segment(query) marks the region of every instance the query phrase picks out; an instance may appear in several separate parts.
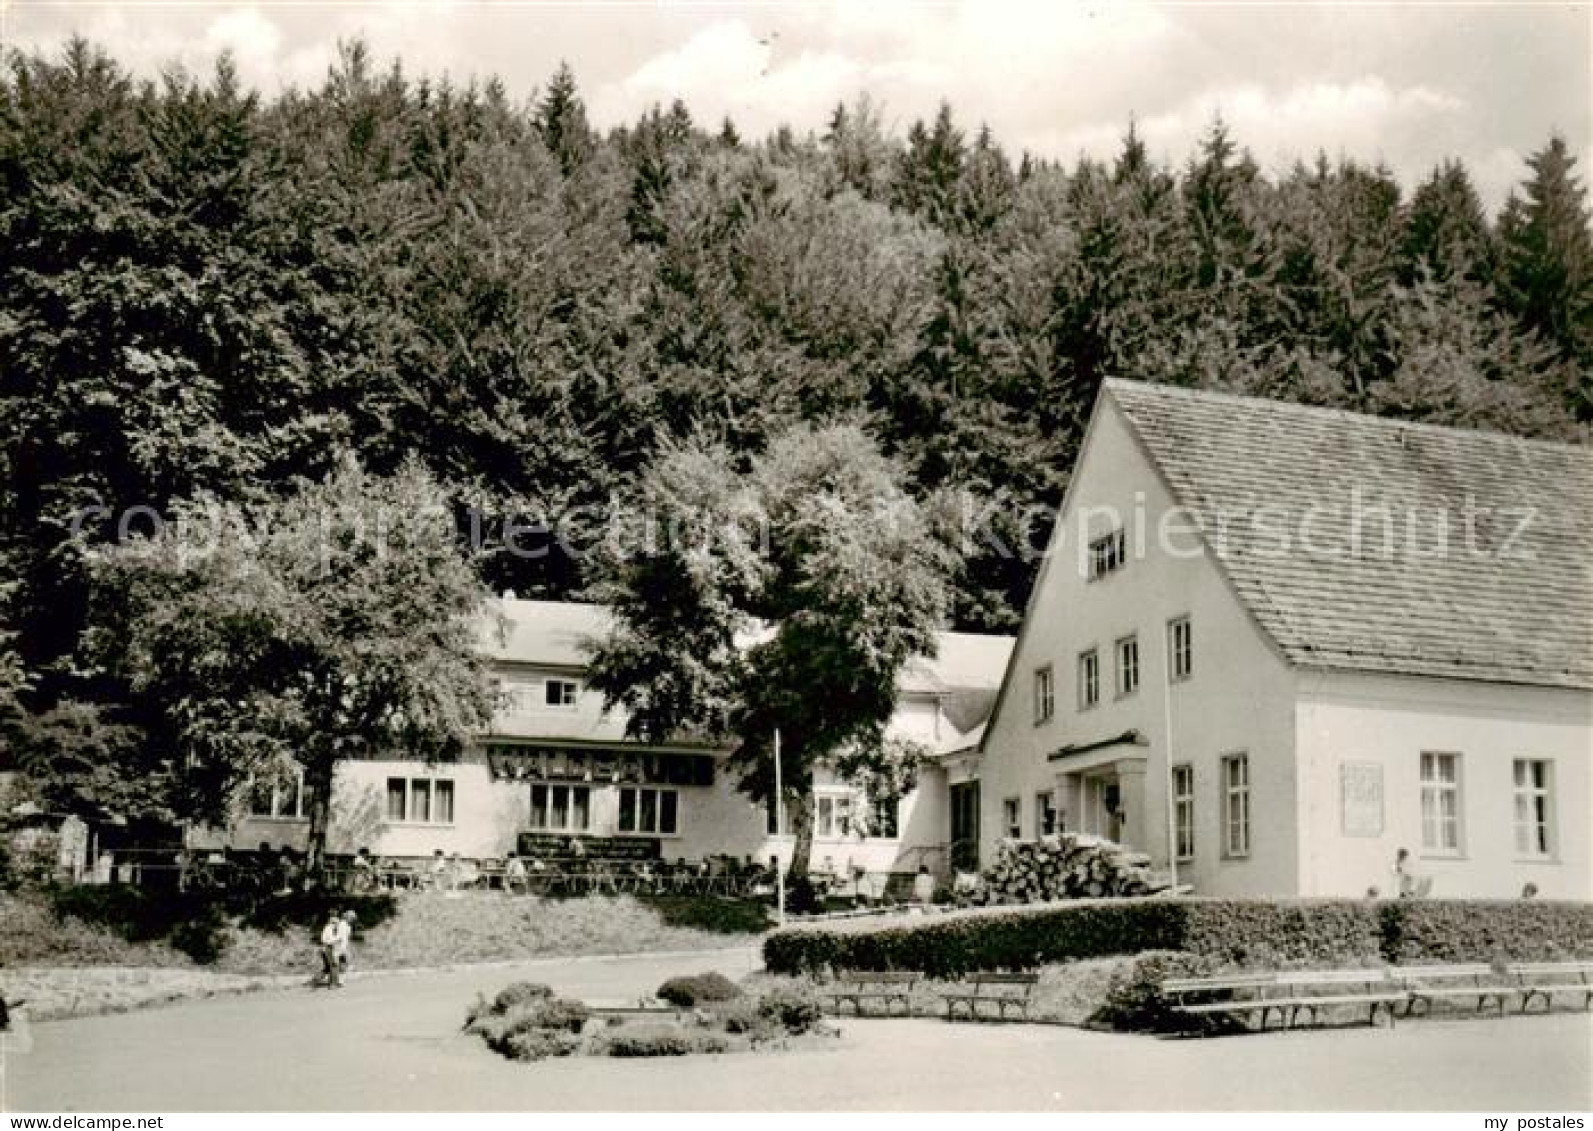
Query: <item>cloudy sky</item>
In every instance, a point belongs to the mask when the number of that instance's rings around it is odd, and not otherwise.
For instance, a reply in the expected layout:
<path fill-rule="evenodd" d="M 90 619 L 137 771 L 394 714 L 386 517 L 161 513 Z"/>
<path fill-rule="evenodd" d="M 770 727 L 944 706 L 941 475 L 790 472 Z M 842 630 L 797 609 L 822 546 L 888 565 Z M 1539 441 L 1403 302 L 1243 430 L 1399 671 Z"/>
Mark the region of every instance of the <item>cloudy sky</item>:
<path fill-rule="evenodd" d="M 516 96 L 530 97 L 562 58 L 571 62 L 598 125 L 624 121 L 655 101 L 683 98 L 700 122 L 731 115 L 744 135 L 758 136 L 781 122 L 816 131 L 835 102 L 868 92 L 898 131 L 948 98 L 963 123 L 988 122 L 1007 149 L 1069 159 L 1081 153 L 1110 156 L 1131 117 L 1158 156 L 1181 162 L 1217 112 L 1269 170 L 1319 150 L 1387 162 L 1409 185 L 1446 155 L 1464 158 L 1488 201 L 1497 204 L 1523 171 L 1522 158 L 1557 131 L 1566 136 L 1586 168 L 1593 143 L 1593 8 L 1587 4 L 1169 4 L 1047 2 L 691 4 L 676 2 L 581 4 L 476 0 L 287 0 L 94 3 L 0 0 L 0 35 L 8 47 L 54 51 L 73 30 L 103 43 L 139 73 L 152 73 L 174 61 L 202 69 L 222 49 L 232 50 L 246 79 L 266 91 L 318 83 L 342 38 L 364 36 L 381 57 L 401 56 L 409 73 L 501 77 Z"/>

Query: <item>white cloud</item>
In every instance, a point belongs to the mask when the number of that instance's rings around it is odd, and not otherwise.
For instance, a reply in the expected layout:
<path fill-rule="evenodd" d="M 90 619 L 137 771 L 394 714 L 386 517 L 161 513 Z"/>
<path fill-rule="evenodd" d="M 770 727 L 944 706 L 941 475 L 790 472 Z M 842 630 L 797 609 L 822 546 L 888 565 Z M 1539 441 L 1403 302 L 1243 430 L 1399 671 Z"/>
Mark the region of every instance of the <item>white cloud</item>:
<path fill-rule="evenodd" d="M 1136 128 L 1152 153 L 1176 163 L 1189 156 L 1219 115 L 1239 144 L 1250 149 L 1264 168 L 1278 170 L 1301 158 L 1309 159 L 1320 149 L 1331 156 L 1348 155 L 1367 161 L 1383 160 L 1408 179 L 1421 176 L 1434 161 L 1419 139 L 1447 132 L 1447 126 L 1467 109 L 1463 98 L 1421 86 L 1396 89 L 1379 77 L 1369 76 L 1347 83 L 1312 82 L 1281 89 L 1248 84 L 1198 92 L 1171 109 L 1139 118 Z M 1082 153 L 1109 158 L 1120 146 L 1124 122 L 1094 122 L 1075 127 L 1026 135 L 1024 143 L 1032 150 L 1067 157 Z"/>

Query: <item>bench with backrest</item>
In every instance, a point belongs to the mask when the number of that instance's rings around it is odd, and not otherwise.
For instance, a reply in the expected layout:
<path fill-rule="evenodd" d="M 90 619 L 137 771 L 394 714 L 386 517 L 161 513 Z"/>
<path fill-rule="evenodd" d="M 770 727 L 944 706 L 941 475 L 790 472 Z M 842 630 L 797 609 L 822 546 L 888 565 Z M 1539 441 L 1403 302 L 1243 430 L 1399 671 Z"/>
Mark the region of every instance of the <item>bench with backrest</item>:
<path fill-rule="evenodd" d="M 1422 1016 L 1428 1014 L 1434 1000 L 1475 1000 L 1475 1008 L 1480 1012 L 1490 1003 L 1495 1004 L 1502 1015 L 1508 1000 L 1521 992 L 1519 982 L 1485 963 L 1399 966 L 1389 969 L 1388 977 L 1404 988 L 1408 995 L 1407 1016 Z"/>
<path fill-rule="evenodd" d="M 1009 1008 L 1027 1019 L 1031 999 L 1040 976 L 1030 973 L 975 973 L 967 976 L 958 984 L 943 992 L 947 1019 L 953 1019 L 959 1007 L 965 1010 L 969 1020 L 989 1019 L 988 1013 L 982 1015 L 978 1007 L 983 1003 L 996 1006 L 998 1018 L 1005 1019 Z"/>
<path fill-rule="evenodd" d="M 1191 1017 L 1228 1016 L 1243 1020 L 1254 1016 L 1263 1031 L 1274 1012 L 1285 1027 L 1292 1027 L 1304 1015 L 1315 1021 L 1324 1009 L 1351 1006 L 1367 1006 L 1369 1023 L 1375 1025 L 1380 1010 L 1393 1026 L 1396 1006 L 1408 1000 L 1408 991 L 1390 981 L 1383 970 L 1289 971 L 1196 978 L 1165 979 L 1161 984 L 1162 994 L 1172 999 L 1175 1010 Z"/>
<path fill-rule="evenodd" d="M 850 1001 L 857 1016 L 864 1015 L 864 1002 L 878 1001 L 887 1015 L 893 1003 L 900 1002 L 904 1016 L 912 1012 L 911 994 L 921 975 L 909 972 L 848 971 L 838 974 L 832 988 L 825 992 L 833 1013 L 840 1014 L 843 1003 Z"/>
<path fill-rule="evenodd" d="M 1583 1009 L 1593 1009 L 1593 961 L 1581 960 L 1547 962 L 1523 962 L 1511 963 L 1506 966 L 1506 974 L 1515 980 L 1518 992 L 1522 994 L 1521 1012 L 1526 1012 L 1535 998 L 1541 998 L 1545 1011 L 1551 1010 L 1553 994 L 1583 995 Z"/>

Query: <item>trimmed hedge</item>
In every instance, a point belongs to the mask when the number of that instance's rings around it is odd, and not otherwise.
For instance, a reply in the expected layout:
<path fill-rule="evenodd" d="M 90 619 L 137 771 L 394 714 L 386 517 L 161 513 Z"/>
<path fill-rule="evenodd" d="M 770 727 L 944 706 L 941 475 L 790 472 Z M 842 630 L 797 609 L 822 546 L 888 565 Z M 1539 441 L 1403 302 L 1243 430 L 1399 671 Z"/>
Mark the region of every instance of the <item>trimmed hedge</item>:
<path fill-rule="evenodd" d="M 1593 957 L 1593 904 L 1584 902 L 1536 900 L 1461 901 L 1405 900 L 1381 905 L 1382 956 L 1392 963 L 1516 960 L 1549 960 Z"/>
<path fill-rule="evenodd" d="M 1486 961 L 1501 957 L 1593 956 L 1593 904 L 1564 902 L 1300 900 L 1148 899 L 1080 901 L 957 912 L 884 928 L 865 924 L 787 929 L 771 935 L 764 943 L 764 963 L 772 973 L 815 974 L 830 970 L 913 970 L 937 977 L 957 977 L 980 970 L 1026 970 L 1050 963 L 1158 950 L 1196 955 L 1226 966 L 1298 967 L 1374 965 L 1382 961 Z"/>
<path fill-rule="evenodd" d="M 698 975 L 674 977 L 664 982 L 655 992 L 655 996 L 662 1000 L 683 1008 L 690 1008 L 702 1004 L 726 1001 L 739 997 L 742 992 L 739 986 L 721 973 L 710 971 Z"/>

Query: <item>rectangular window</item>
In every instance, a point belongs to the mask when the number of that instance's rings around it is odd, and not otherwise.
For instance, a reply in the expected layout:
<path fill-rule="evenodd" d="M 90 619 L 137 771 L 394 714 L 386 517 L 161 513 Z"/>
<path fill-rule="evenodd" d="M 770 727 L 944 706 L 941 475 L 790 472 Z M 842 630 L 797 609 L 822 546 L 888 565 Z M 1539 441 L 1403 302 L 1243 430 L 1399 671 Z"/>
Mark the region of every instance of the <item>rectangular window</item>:
<path fill-rule="evenodd" d="M 1552 764 L 1545 760 L 1517 759 L 1513 763 L 1514 781 L 1514 826 L 1517 855 L 1528 857 L 1547 857 L 1552 855 Z"/>
<path fill-rule="evenodd" d="M 1224 854 L 1229 857 L 1244 857 L 1249 854 L 1251 838 L 1250 791 L 1247 754 L 1237 754 L 1222 758 L 1223 784 Z"/>
<path fill-rule="evenodd" d="M 409 818 L 412 822 L 427 823 L 431 822 L 431 783 L 426 780 L 411 780 Z"/>
<path fill-rule="evenodd" d="M 1126 537 L 1124 529 L 1120 528 L 1089 542 L 1088 579 L 1094 580 L 1120 569 L 1126 562 Z"/>
<path fill-rule="evenodd" d="M 1080 654 L 1078 661 L 1078 696 L 1080 709 L 1089 709 L 1099 702 L 1100 685 L 1099 670 L 1099 658 L 1097 650 L 1091 649 Z"/>
<path fill-rule="evenodd" d="M 790 835 L 791 816 L 789 804 L 782 808 L 777 803 L 775 798 L 771 795 L 765 799 L 766 833 L 770 836 L 779 835 L 783 836 Z"/>
<path fill-rule="evenodd" d="M 635 833 L 661 835 L 675 835 L 678 831 L 678 793 L 673 790 L 636 787 L 625 787 L 620 790 L 619 829 L 620 833 Z"/>
<path fill-rule="evenodd" d="M 532 783 L 531 788 L 530 828 L 537 831 L 573 833 L 586 832 L 590 826 L 590 787 L 547 783 Z"/>
<path fill-rule="evenodd" d="M 1052 666 L 1048 664 L 1034 670 L 1034 720 L 1037 725 L 1051 720 L 1054 714 L 1054 702 L 1055 698 L 1054 675 Z"/>
<path fill-rule="evenodd" d="M 827 839 L 840 839 L 849 836 L 852 830 L 852 815 L 853 797 L 845 794 L 820 795 L 816 800 L 815 837 Z"/>
<path fill-rule="evenodd" d="M 1021 823 L 1021 805 L 1020 798 L 1004 798 L 1003 805 L 1003 819 L 1004 835 L 1011 839 L 1021 839 L 1022 834 Z"/>
<path fill-rule="evenodd" d="M 451 824 L 454 820 L 454 784 L 451 780 L 395 777 L 389 777 L 386 788 L 386 814 L 388 822 L 409 823 Z"/>
<path fill-rule="evenodd" d="M 1177 860 L 1188 861 L 1194 859 L 1194 821 L 1195 811 L 1193 767 L 1187 763 L 1172 767 L 1172 780 L 1176 850 Z"/>
<path fill-rule="evenodd" d="M 1139 655 L 1136 635 L 1118 640 L 1116 645 L 1117 665 L 1117 693 L 1119 697 L 1131 695 L 1137 691 L 1139 684 Z"/>
<path fill-rule="evenodd" d="M 1458 754 L 1423 752 L 1420 759 L 1422 838 L 1423 851 L 1442 854 L 1459 852 L 1461 848 L 1461 802 Z"/>
<path fill-rule="evenodd" d="M 545 683 L 545 701 L 547 706 L 554 707 L 575 707 L 579 692 L 579 684 L 573 681 L 558 679 L 548 679 Z"/>
<path fill-rule="evenodd" d="M 1174 682 L 1186 680 L 1192 676 L 1192 633 L 1190 619 L 1186 616 L 1171 620 L 1168 625 L 1169 671 L 1169 679 Z"/>
<path fill-rule="evenodd" d="M 896 798 L 873 800 L 870 809 L 871 824 L 868 835 L 878 838 L 893 839 L 899 837 L 899 810 L 900 800 Z"/>
<path fill-rule="evenodd" d="M 1035 798 L 1036 830 L 1038 836 L 1048 836 L 1054 834 L 1057 830 L 1057 813 L 1053 792 L 1047 791 L 1036 794 Z"/>
<path fill-rule="evenodd" d="M 269 819 L 302 819 L 305 815 L 305 793 L 302 782 L 302 775 L 295 775 L 274 782 L 258 782 L 250 790 L 250 814 L 255 817 Z"/>

